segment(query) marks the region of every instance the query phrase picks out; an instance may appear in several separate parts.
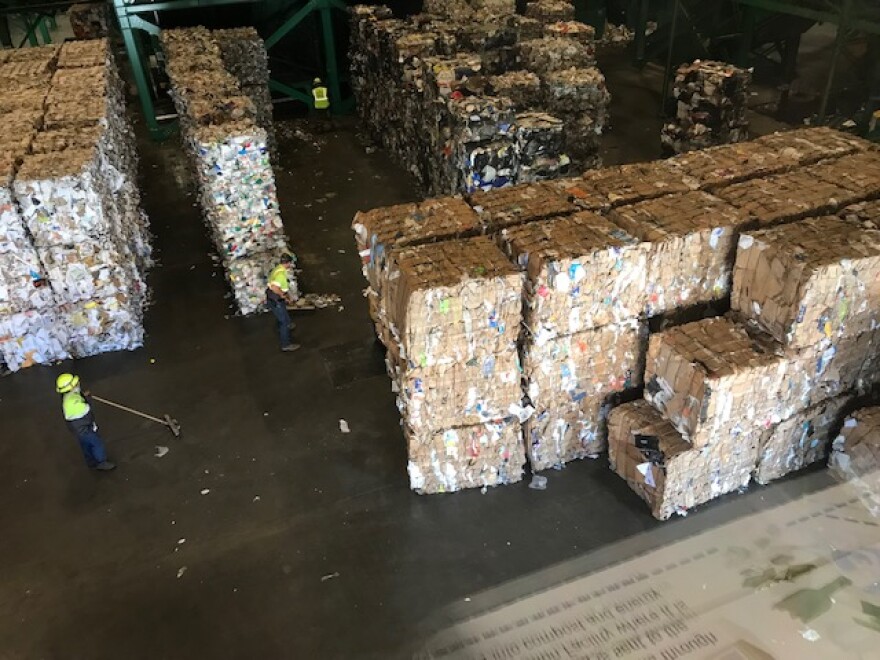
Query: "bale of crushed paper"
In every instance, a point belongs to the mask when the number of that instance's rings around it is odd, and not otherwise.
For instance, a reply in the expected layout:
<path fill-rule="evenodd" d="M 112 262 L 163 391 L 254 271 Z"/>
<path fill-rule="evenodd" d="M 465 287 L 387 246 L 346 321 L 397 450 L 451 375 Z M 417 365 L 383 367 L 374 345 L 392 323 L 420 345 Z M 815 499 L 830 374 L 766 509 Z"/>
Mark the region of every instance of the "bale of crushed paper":
<path fill-rule="evenodd" d="M 850 482 L 857 490 L 863 503 L 874 516 L 880 515 L 880 406 L 860 408 L 848 416 L 843 422 L 838 436 L 834 439 L 829 464 L 832 474 L 842 480 Z"/>
<path fill-rule="evenodd" d="M 526 4 L 525 16 L 532 18 L 546 24 L 550 24 L 562 21 L 574 21 L 575 12 L 573 3 L 568 0 L 534 0 Z"/>

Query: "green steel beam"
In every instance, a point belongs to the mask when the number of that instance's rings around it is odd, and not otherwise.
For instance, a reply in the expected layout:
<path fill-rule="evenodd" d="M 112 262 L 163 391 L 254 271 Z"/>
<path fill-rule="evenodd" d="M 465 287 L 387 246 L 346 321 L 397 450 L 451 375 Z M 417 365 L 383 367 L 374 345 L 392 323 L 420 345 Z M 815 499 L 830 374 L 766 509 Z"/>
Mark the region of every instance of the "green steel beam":
<path fill-rule="evenodd" d="M 332 23 L 331 9 L 327 6 L 321 8 L 321 14 L 328 81 L 330 86 L 330 97 L 331 101 L 330 112 L 338 114 L 342 108 L 339 105 L 342 100 L 339 74 L 336 56 L 336 49 Z"/>
<path fill-rule="evenodd" d="M 778 13 L 802 17 L 807 19 L 835 24 L 839 24 L 843 14 L 843 7 L 839 4 L 839 11 L 825 11 L 803 6 L 793 0 L 789 1 L 783 0 L 736 0 L 741 5 L 747 6 L 773 13 Z M 866 18 L 852 17 L 848 23 L 851 29 L 880 35 L 880 22 Z"/>
<path fill-rule="evenodd" d="M 311 105 L 312 101 L 312 96 L 295 88 L 273 79 L 272 78 L 269 82 L 270 89 L 277 91 L 292 99 Z M 307 86 L 307 83 L 303 83 L 303 86 Z"/>
<path fill-rule="evenodd" d="M 209 8 L 220 5 L 240 4 L 259 2 L 262 0 L 169 0 L 165 2 L 158 2 L 146 4 L 128 5 L 118 0 L 114 0 L 114 4 L 119 12 L 121 7 L 126 14 L 130 15 L 170 10 L 179 10 L 195 8 Z"/>
<path fill-rule="evenodd" d="M 37 21 L 37 25 L 39 29 L 44 42 L 44 44 L 48 45 L 52 43 L 51 36 L 49 32 L 48 18 L 44 16 L 40 16 Z"/>
<path fill-rule="evenodd" d="M 837 27 L 835 42 L 825 88 L 823 92 L 818 115 L 820 121 L 826 117 L 830 97 L 833 90 L 835 75 L 847 32 L 849 28 L 849 21 L 851 16 L 852 6 L 852 0 L 843 0 L 843 4 L 841 14 L 840 21 Z"/>
<path fill-rule="evenodd" d="M 287 19 L 270 37 L 265 40 L 267 50 L 271 48 L 275 45 L 309 15 L 318 8 L 319 0 L 310 0 L 305 5 Z"/>

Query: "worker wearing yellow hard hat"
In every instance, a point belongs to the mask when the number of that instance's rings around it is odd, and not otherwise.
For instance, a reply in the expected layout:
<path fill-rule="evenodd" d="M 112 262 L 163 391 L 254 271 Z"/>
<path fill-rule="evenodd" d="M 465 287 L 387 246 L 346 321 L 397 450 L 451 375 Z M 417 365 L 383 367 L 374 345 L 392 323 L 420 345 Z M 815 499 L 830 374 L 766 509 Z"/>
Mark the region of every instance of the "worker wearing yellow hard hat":
<path fill-rule="evenodd" d="M 69 429 L 76 436 L 88 468 L 104 471 L 112 470 L 117 466 L 108 460 L 103 441 L 97 432 L 97 425 L 89 403 L 87 399 L 87 393 L 81 391 L 79 376 L 69 373 L 62 373 L 56 380 L 56 392 L 62 395 L 62 411 Z"/>
<path fill-rule="evenodd" d="M 312 87 L 313 105 L 313 110 L 318 119 L 318 127 L 321 131 L 325 131 L 330 128 L 329 113 L 330 105 L 330 101 L 327 88 L 319 77 L 315 77 Z"/>
<path fill-rule="evenodd" d="M 277 323 L 281 350 L 285 352 L 291 352 L 299 349 L 300 345 L 293 342 L 291 336 L 291 331 L 293 327 L 287 308 L 287 304 L 294 302 L 295 288 L 290 287 L 290 278 L 294 264 L 294 257 L 286 252 L 280 256 L 279 262 L 268 275 L 266 296 L 267 306 L 275 317 Z"/>

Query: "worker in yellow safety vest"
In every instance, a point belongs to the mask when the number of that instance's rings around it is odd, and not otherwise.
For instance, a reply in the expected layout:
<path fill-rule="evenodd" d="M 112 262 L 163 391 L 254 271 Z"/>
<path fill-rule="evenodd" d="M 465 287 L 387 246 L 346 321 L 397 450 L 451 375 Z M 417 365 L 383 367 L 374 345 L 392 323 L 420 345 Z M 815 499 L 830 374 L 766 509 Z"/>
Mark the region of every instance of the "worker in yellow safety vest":
<path fill-rule="evenodd" d="M 292 342 L 291 335 L 292 324 L 287 308 L 288 302 L 294 302 L 291 297 L 291 289 L 289 281 L 290 271 L 293 266 L 293 258 L 291 254 L 285 253 L 280 257 L 280 262 L 270 273 L 267 284 L 267 305 L 277 320 L 281 351 L 290 352 L 300 349 L 300 345 Z"/>
<path fill-rule="evenodd" d="M 63 373 L 56 380 L 56 391 L 62 395 L 62 409 L 65 420 L 69 428 L 77 438 L 82 452 L 88 467 L 96 470 L 107 471 L 115 469 L 116 465 L 108 460 L 103 441 L 97 432 L 97 425 L 89 403 L 87 399 L 88 392 L 81 392 L 79 376 L 68 373 Z"/>
<path fill-rule="evenodd" d="M 326 129 L 329 125 L 329 113 L 330 103 L 327 89 L 323 84 L 320 78 L 315 78 L 313 82 L 312 92 L 314 104 L 314 110 L 323 128 Z"/>

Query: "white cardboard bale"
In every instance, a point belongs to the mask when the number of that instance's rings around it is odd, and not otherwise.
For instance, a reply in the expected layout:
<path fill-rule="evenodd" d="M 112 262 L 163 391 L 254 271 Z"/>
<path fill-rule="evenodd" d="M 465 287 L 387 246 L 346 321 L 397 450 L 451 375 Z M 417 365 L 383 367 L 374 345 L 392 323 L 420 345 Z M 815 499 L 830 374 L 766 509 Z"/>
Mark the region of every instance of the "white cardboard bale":
<path fill-rule="evenodd" d="M 0 355 L 8 368 L 14 371 L 37 364 L 50 364 L 70 357 L 68 350 L 69 339 L 66 325 L 59 322 L 58 313 L 54 308 L 43 310 L 30 310 L 0 317 Z"/>
<path fill-rule="evenodd" d="M 35 251 L 29 246 L 24 246 L 16 252 L 0 253 L 0 315 L 7 315 L 32 309 L 43 309 L 55 305 L 55 297 L 50 286 L 41 283 L 45 277 L 42 265 Z"/>
<path fill-rule="evenodd" d="M 272 269 L 279 264 L 281 255 L 289 250 L 283 246 L 275 250 L 259 253 L 244 257 L 224 260 L 224 268 L 237 305 L 242 314 L 256 313 L 265 310 L 267 281 L 268 276 Z M 290 279 L 291 294 L 298 297 L 298 287 L 295 279 Z"/>
<path fill-rule="evenodd" d="M 74 303 L 95 298 L 106 298 L 120 293 L 132 295 L 141 294 L 146 285 L 139 277 L 132 261 L 126 262 L 121 253 L 110 243 L 83 242 L 72 246 L 55 246 L 38 249 L 46 273 L 56 294 L 59 303 Z"/>
<path fill-rule="evenodd" d="M 73 358 L 81 358 L 109 351 L 126 350 L 133 350 L 143 345 L 142 305 L 137 296 L 116 295 L 62 306 L 58 313 L 60 325 L 66 328 L 69 344 L 69 350 Z"/>

